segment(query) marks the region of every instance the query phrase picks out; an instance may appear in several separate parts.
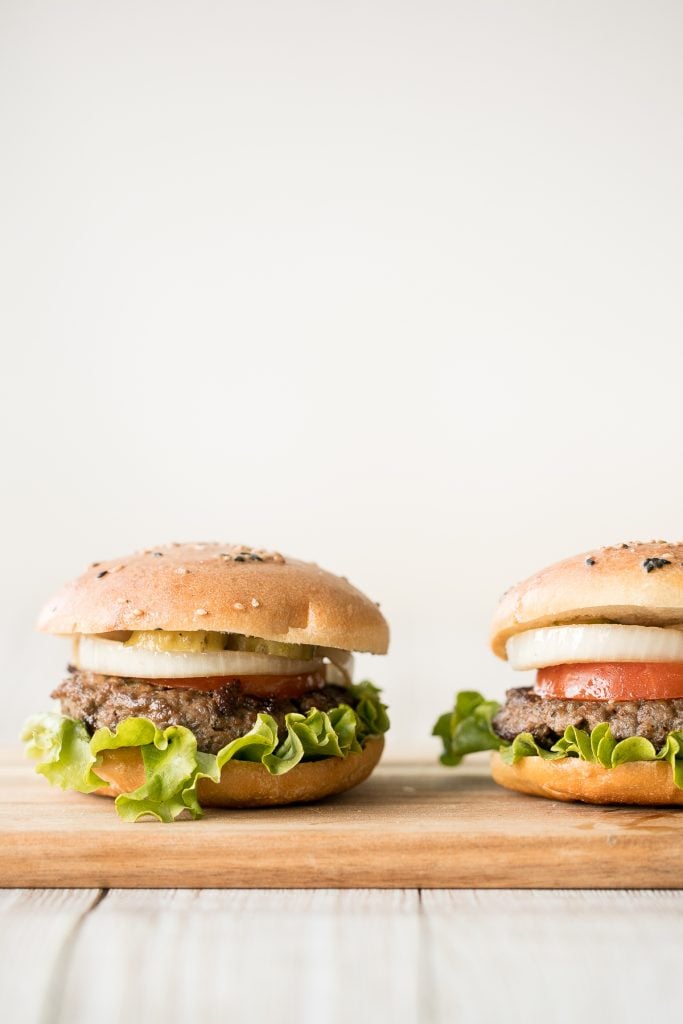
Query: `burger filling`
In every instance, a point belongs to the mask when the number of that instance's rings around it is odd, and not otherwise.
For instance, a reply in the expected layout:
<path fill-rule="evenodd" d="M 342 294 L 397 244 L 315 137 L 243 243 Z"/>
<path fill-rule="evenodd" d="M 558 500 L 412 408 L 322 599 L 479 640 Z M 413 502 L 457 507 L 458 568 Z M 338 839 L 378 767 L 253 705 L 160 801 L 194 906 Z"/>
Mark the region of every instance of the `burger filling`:
<path fill-rule="evenodd" d="M 348 756 L 362 751 L 368 739 L 380 736 L 390 727 L 386 711 L 373 684 L 352 682 L 353 659 L 349 652 L 309 645 L 274 642 L 255 637 L 197 631 L 176 633 L 157 631 L 76 637 L 68 677 L 53 692 L 61 711 L 36 716 L 27 723 L 24 735 L 30 754 L 40 761 L 36 769 L 61 787 L 88 793 L 109 785 L 97 772 L 110 751 L 138 747 L 145 773 L 145 783 L 136 791 L 116 797 L 118 814 L 130 821 L 149 813 L 162 820 L 172 820 L 185 810 L 195 817 L 201 814 L 195 788 L 202 777 L 218 782 L 223 766 L 232 759 L 258 762 L 273 775 L 284 774 L 304 760 Z"/>
<path fill-rule="evenodd" d="M 644 737 L 657 748 L 663 745 L 669 732 L 683 730 L 683 699 L 633 701 L 570 700 L 541 697 L 530 687 L 508 689 L 505 702 L 491 721 L 493 732 L 504 741 L 511 742 L 520 734 L 529 733 L 540 747 L 550 751 L 570 727 L 590 733 L 598 725 L 608 722 L 611 733 L 617 741 L 633 736 Z"/>
<path fill-rule="evenodd" d="M 526 631 L 508 639 L 507 656 L 516 669 L 537 669 L 535 685 L 508 690 L 503 705 L 486 699 L 475 690 L 457 693 L 454 709 L 440 717 L 433 730 L 444 743 L 443 763 L 458 764 L 466 754 L 481 750 L 497 750 L 508 764 L 529 756 L 551 759 L 575 757 L 610 768 L 633 761 L 668 760 L 677 785 L 683 788 L 683 631 L 679 628 L 646 627 L 611 623 L 550 627 Z"/>
<path fill-rule="evenodd" d="M 291 713 L 305 715 L 314 708 L 325 713 L 344 703 L 354 709 L 359 700 L 351 689 L 335 684 L 325 684 L 294 697 L 273 697 L 257 696 L 245 691 L 240 680 L 235 679 L 222 683 L 212 679 L 214 688 L 206 690 L 191 686 L 167 685 L 137 679 L 100 675 L 86 671 L 75 670 L 51 694 L 60 701 L 62 715 L 82 721 L 91 735 L 103 726 L 114 731 L 125 718 L 144 717 L 163 730 L 172 725 L 179 725 L 191 730 L 201 751 L 217 754 L 223 747 L 253 729 L 259 714 L 265 713 L 272 717 L 277 726 L 278 740 L 286 737 L 286 716 Z"/>

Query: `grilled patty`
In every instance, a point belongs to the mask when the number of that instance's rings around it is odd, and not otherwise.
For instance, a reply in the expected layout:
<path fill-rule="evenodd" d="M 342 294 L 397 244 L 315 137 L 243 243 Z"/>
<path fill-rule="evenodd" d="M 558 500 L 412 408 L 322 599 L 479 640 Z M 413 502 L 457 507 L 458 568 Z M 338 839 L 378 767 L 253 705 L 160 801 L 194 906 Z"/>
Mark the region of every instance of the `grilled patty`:
<path fill-rule="evenodd" d="M 51 695 L 61 702 L 62 714 L 72 718 L 82 720 L 90 732 L 104 726 L 114 729 L 124 719 L 137 716 L 148 718 L 161 729 L 173 724 L 189 727 L 196 737 L 199 750 L 215 754 L 232 740 L 246 733 L 254 724 L 259 711 L 271 715 L 277 723 L 280 741 L 285 735 L 284 717 L 289 712 L 307 713 L 312 707 L 326 712 L 343 703 L 355 707 L 356 701 L 351 691 L 342 686 L 328 684 L 297 699 L 277 699 L 247 695 L 238 682 L 231 682 L 218 689 L 204 692 L 188 687 L 165 687 L 143 680 L 101 675 L 86 671 L 73 671 Z"/>
<path fill-rule="evenodd" d="M 683 730 L 683 699 L 611 701 L 586 701 L 538 697 L 530 687 L 508 689 L 505 703 L 492 722 L 494 731 L 503 739 L 511 741 L 521 732 L 530 732 L 540 747 L 548 749 L 561 737 L 569 725 L 589 731 L 601 722 L 609 722 L 612 733 L 618 741 L 633 735 L 648 738 L 656 748 L 663 746 L 668 731 Z"/>

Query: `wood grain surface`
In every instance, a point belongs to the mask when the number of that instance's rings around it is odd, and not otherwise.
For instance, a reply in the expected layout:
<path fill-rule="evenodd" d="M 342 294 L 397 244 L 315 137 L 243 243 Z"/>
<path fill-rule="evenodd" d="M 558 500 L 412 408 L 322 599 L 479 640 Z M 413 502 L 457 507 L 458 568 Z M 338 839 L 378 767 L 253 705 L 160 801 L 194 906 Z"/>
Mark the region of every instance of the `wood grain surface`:
<path fill-rule="evenodd" d="M 683 812 L 672 808 L 608 808 L 558 803 L 509 792 L 491 782 L 484 759 L 452 771 L 436 765 L 385 763 L 365 785 L 330 801 L 287 808 L 245 811 L 207 811 L 205 819 L 164 825 L 148 820 L 134 825 L 120 822 L 109 799 L 60 792 L 34 773 L 32 767 L 13 755 L 0 761 L 0 885 L 5 887 L 240 888 L 683 888 L 683 867 L 677 845 L 683 838 Z"/>
<path fill-rule="evenodd" d="M 604 1017 L 625 1024 L 676 1017 L 680 1012 L 680 950 L 683 937 L 683 891 L 357 890 L 182 890 L 0 890 L 0 1019 L 16 1024 L 121 1024 L 134 1021 L 170 1024 L 251 1024 L 262 1019 L 282 1024 L 343 1024 L 370 1021 L 374 1024 L 479 1024 L 528 1024 L 529 1020 L 568 1024 Z"/>

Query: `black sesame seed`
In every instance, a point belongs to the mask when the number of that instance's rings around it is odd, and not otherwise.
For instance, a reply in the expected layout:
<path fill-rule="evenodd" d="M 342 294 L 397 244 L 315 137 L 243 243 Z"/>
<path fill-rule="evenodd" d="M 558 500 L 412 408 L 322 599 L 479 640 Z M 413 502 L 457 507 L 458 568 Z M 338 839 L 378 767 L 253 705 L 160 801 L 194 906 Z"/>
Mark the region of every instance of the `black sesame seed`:
<path fill-rule="evenodd" d="M 656 569 L 660 569 L 672 563 L 668 559 L 657 557 L 646 558 L 642 564 L 648 574 Z"/>
<path fill-rule="evenodd" d="M 163 557 L 163 553 L 159 551 L 154 551 L 152 553 L 154 557 Z"/>
<path fill-rule="evenodd" d="M 596 560 L 594 558 L 590 557 L 585 560 L 588 566 L 592 566 L 596 564 Z"/>
<path fill-rule="evenodd" d="M 623 548 L 621 549 L 627 549 L 629 548 L 629 544 L 627 543 L 622 543 L 621 547 Z"/>
<path fill-rule="evenodd" d="M 246 562 L 247 558 L 243 555 L 238 555 L 233 559 L 237 562 Z"/>
<path fill-rule="evenodd" d="M 108 574 L 108 570 L 104 569 L 106 570 L 103 570 L 98 573 L 97 574 L 96 578 L 101 578 L 107 575 Z"/>
<path fill-rule="evenodd" d="M 262 557 L 257 554 L 253 553 L 252 552 L 249 556 L 250 560 L 255 561 L 261 562 L 263 561 Z"/>

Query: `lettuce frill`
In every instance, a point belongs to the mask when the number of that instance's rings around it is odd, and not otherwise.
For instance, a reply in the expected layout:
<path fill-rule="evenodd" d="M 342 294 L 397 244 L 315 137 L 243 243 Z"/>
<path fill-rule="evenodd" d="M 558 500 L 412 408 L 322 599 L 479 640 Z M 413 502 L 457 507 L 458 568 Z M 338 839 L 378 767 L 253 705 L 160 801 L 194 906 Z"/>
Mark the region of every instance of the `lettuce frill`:
<path fill-rule="evenodd" d="M 84 793 L 107 787 L 108 783 L 97 775 L 98 757 L 103 751 L 134 747 L 140 748 L 145 775 L 145 782 L 136 791 L 116 796 L 115 805 L 121 819 L 132 822 L 147 814 L 168 823 L 186 811 L 195 819 L 203 813 L 197 797 L 197 784 L 203 777 L 218 783 L 223 766 L 231 760 L 260 763 L 273 775 L 283 775 L 304 760 L 347 756 L 361 751 L 368 738 L 382 735 L 390 727 L 386 708 L 379 698 L 379 690 L 367 681 L 350 687 L 356 702 L 355 709 L 343 703 L 327 712 L 312 709 L 306 714 L 290 713 L 285 716 L 286 736 L 279 742 L 276 720 L 262 712 L 249 732 L 226 745 L 215 755 L 199 751 L 194 733 L 186 727 L 173 725 L 161 730 L 147 718 L 125 718 L 114 731 L 104 727 L 90 735 L 82 722 L 52 712 L 34 716 L 27 721 L 22 735 L 29 756 L 37 760 L 36 770 L 54 785 Z"/>
<path fill-rule="evenodd" d="M 642 737 L 632 736 L 618 741 L 613 735 L 608 722 L 600 723 L 589 732 L 572 726 L 568 727 L 561 738 L 548 750 L 540 747 L 529 732 L 519 733 L 511 743 L 502 739 L 493 730 L 492 721 L 500 706 L 497 702 L 487 700 L 477 691 L 461 691 L 456 696 L 453 710 L 439 717 L 432 732 L 441 739 L 445 748 L 440 760 L 446 765 L 458 765 L 465 755 L 478 751 L 497 750 L 506 764 L 515 764 L 524 757 L 537 756 L 549 761 L 573 756 L 609 769 L 631 762 L 667 761 L 671 767 L 675 785 L 683 790 L 683 731 L 673 731 L 668 734 L 665 742 L 659 750 L 648 740 Z"/>

